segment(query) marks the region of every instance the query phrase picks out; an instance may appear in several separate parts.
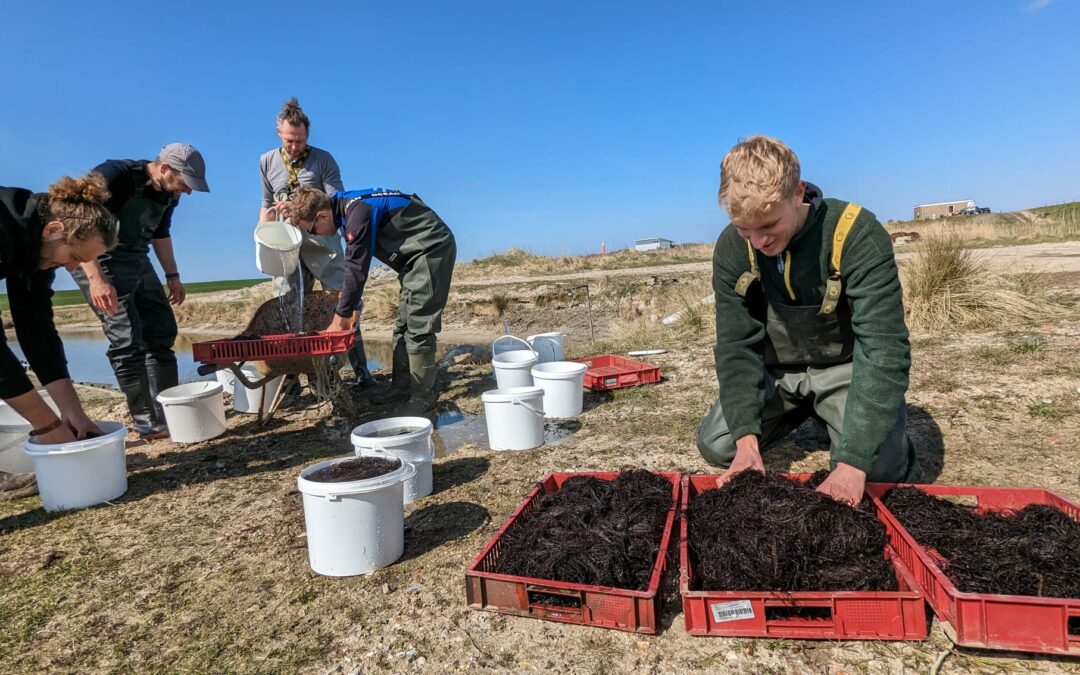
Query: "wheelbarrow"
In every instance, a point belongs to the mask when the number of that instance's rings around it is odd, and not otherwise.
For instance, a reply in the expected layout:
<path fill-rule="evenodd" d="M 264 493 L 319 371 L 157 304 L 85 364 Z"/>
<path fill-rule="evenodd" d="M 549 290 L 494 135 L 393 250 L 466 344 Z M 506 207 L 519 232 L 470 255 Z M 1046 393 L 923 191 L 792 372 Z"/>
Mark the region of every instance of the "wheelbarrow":
<path fill-rule="evenodd" d="M 340 357 L 355 345 L 355 334 L 353 330 L 319 333 L 330 323 L 339 293 L 332 291 L 307 292 L 302 308 L 303 316 L 300 322 L 300 304 L 295 292 L 264 302 L 257 310 L 242 333 L 236 337 L 192 344 L 194 360 L 205 364 L 198 368 L 199 375 L 208 375 L 222 369 L 230 370 L 242 386 L 253 389 L 261 388 L 276 377 L 283 376 L 290 380 L 301 374 L 313 377 L 328 373 L 337 390 L 345 391 L 338 372 Z M 266 423 L 277 409 L 288 387 L 284 384 L 267 410 L 265 399 L 260 402 L 259 422 Z M 255 380 L 249 379 L 240 366 L 252 361 L 261 377 Z M 352 409 L 352 402 L 346 395 L 339 401 Z"/>

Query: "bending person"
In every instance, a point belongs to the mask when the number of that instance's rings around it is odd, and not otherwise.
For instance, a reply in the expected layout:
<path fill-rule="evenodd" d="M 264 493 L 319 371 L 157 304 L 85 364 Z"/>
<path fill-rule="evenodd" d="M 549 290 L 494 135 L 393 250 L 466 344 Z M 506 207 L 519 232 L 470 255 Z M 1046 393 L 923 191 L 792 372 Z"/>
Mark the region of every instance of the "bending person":
<path fill-rule="evenodd" d="M 372 258 L 376 258 L 397 272 L 401 286 L 397 320 L 394 332 L 393 387 L 399 390 L 409 387 L 410 399 L 394 413 L 404 416 L 429 414 L 435 406 L 436 335 L 441 329 L 441 316 L 447 301 L 456 254 L 456 244 L 452 232 L 439 216 L 415 195 L 408 195 L 396 190 L 372 189 L 339 192 L 329 196 L 315 189 L 300 188 L 293 194 L 289 209 L 292 223 L 309 234 L 328 235 L 340 231 L 345 240 L 345 262 L 346 274 L 335 315 L 327 330 L 347 330 L 353 327 L 362 298 Z"/>
<path fill-rule="evenodd" d="M 94 169 L 106 177 L 110 196 L 105 205 L 119 218 L 118 244 L 115 250 L 97 260 L 91 259 L 71 274 L 100 320 L 110 345 L 107 353 L 136 430 L 144 440 L 168 436 L 163 409 L 156 401 L 157 394 L 178 384 L 177 364 L 173 348 L 178 330 L 171 304 L 181 305 L 187 296 L 174 255 L 171 229 L 173 213 L 181 197 L 194 191 L 208 192 L 203 156 L 191 145 L 173 143 L 162 148 L 156 160 L 109 160 Z M 168 289 L 167 297 L 148 255 L 151 245 L 164 272 Z"/>
<path fill-rule="evenodd" d="M 54 325 L 52 309 L 52 285 L 57 267 L 75 270 L 80 263 L 93 260 L 115 245 L 117 238 L 117 221 L 104 205 L 108 193 L 104 177 L 92 173 L 81 179 L 65 177 L 50 186 L 46 194 L 37 194 L 18 188 L 0 188 L 0 279 L 6 280 L 11 315 L 19 345 L 35 374 L 60 410 L 59 418 L 34 388 L 23 367 L 10 348 L 0 326 L 0 397 L 31 424 L 34 442 L 49 444 L 69 442 L 102 432 L 86 415 L 75 392 L 68 370 L 64 348 Z"/>
<path fill-rule="evenodd" d="M 821 189 L 801 179 L 799 160 L 785 143 L 758 135 L 736 145 L 722 160 L 719 201 L 731 218 L 731 225 L 719 235 L 714 251 L 713 271 L 716 311 L 715 365 L 719 383 L 719 397 L 697 431 L 697 445 L 705 461 L 725 468 L 721 484 L 741 470 L 765 470 L 761 453 L 813 414 L 826 424 L 831 441 L 831 473 L 818 490 L 840 501 L 859 503 L 867 481 L 885 482 L 914 481 L 921 472 L 906 430 L 905 394 L 909 382 L 910 351 L 897 267 L 889 235 L 870 211 L 848 202 L 824 197 Z"/>

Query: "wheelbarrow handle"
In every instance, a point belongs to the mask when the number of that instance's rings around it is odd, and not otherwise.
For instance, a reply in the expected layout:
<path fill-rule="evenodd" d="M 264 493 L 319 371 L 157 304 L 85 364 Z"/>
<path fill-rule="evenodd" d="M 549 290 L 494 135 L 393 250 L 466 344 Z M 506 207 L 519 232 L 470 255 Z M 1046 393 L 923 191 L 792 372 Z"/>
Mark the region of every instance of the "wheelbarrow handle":
<path fill-rule="evenodd" d="M 220 366 L 216 364 L 202 364 L 197 369 L 197 373 L 201 376 L 205 376 L 210 375 L 216 372 L 220 369 Z"/>

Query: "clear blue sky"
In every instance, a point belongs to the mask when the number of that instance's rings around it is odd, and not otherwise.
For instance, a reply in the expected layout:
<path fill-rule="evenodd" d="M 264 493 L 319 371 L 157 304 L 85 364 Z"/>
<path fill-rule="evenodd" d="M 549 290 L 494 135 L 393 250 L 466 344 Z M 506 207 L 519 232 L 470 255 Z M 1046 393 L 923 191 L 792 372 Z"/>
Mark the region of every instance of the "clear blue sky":
<path fill-rule="evenodd" d="M 152 158 L 167 141 L 194 143 L 205 155 L 212 192 L 183 198 L 172 229 L 181 270 L 188 281 L 257 277 L 251 237 L 260 197 L 257 156 L 277 145 L 273 122 L 282 101 L 295 94 L 312 120 L 311 143 L 335 154 L 348 189 L 379 185 L 418 193 L 451 224 L 464 260 L 516 246 L 551 254 L 621 248 L 640 236 L 661 235 L 679 241 L 712 241 L 728 221 L 715 202 L 720 157 L 741 137 L 760 132 L 786 140 L 802 158 L 804 178 L 819 184 L 827 194 L 860 202 L 884 219 L 909 217 L 913 204 L 969 197 L 998 211 L 1080 199 L 1080 3 L 1075 0 L 974 0 L 950 2 L 460 2 L 335 3 L 205 2 L 12 3 L 0 28 L 0 57 L 7 66 L 0 117 L 0 184 L 41 189 L 63 173 L 81 173 L 106 158 Z M 72 287 L 67 273 L 59 273 L 58 287 Z"/>

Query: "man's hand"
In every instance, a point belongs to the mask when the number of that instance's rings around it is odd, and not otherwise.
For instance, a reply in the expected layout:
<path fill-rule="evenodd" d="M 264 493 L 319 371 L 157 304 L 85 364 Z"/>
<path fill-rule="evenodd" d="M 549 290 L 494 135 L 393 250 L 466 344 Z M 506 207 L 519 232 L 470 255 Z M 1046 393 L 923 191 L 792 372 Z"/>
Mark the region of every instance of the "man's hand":
<path fill-rule="evenodd" d="M 33 443 L 48 445 L 59 444 L 72 442 L 77 439 L 67 424 L 61 424 L 59 427 L 49 432 L 34 437 L 29 440 Z"/>
<path fill-rule="evenodd" d="M 828 495 L 837 501 L 856 506 L 862 501 L 866 482 L 866 473 L 850 465 L 838 462 L 835 468 L 821 485 L 817 489 L 817 491 Z"/>
<path fill-rule="evenodd" d="M 730 466 L 716 481 L 717 487 L 722 487 L 730 481 L 736 474 L 749 470 L 765 473 L 765 469 L 762 460 L 758 440 L 755 435 L 748 435 L 736 440 L 736 455 Z"/>
<path fill-rule="evenodd" d="M 324 332 L 329 332 L 346 331 L 352 329 L 355 321 L 356 316 L 355 312 L 351 317 L 342 317 L 335 313 L 329 326 L 325 330 Z"/>
<path fill-rule="evenodd" d="M 169 290 L 168 299 L 171 305 L 181 305 L 186 298 L 186 290 L 183 284 L 179 278 L 172 278 L 167 280 L 167 285 Z"/>
<path fill-rule="evenodd" d="M 80 410 L 70 415 L 62 415 L 63 426 L 69 429 L 77 441 L 91 437 L 104 435 L 104 432 Z"/>
<path fill-rule="evenodd" d="M 115 287 L 103 278 L 99 277 L 90 278 L 90 290 L 91 300 L 94 306 L 100 310 L 111 316 L 115 315 L 119 310 L 118 296 Z"/>

